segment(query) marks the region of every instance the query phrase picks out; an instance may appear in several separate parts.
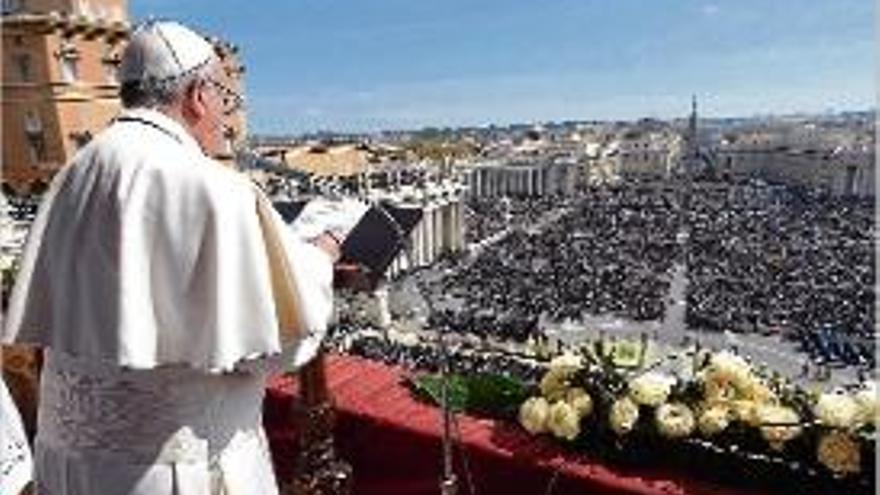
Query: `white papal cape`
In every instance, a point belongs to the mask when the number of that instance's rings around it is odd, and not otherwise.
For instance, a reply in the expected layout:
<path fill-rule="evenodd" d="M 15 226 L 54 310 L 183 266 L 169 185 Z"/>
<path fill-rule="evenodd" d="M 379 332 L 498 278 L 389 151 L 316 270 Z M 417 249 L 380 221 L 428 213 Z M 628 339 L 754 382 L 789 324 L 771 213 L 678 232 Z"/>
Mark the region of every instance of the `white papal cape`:
<path fill-rule="evenodd" d="M 72 164 L 56 176 L 34 222 L 10 303 L 2 341 L 33 343 L 47 349 L 42 379 L 35 457 L 37 489 L 51 495 L 174 494 L 274 494 L 276 487 L 260 417 L 265 375 L 273 368 L 295 368 L 315 355 L 332 309 L 332 262 L 322 250 L 292 235 L 258 189 L 241 175 L 205 157 L 195 141 L 176 122 L 153 110 L 128 110 L 76 155 Z"/>

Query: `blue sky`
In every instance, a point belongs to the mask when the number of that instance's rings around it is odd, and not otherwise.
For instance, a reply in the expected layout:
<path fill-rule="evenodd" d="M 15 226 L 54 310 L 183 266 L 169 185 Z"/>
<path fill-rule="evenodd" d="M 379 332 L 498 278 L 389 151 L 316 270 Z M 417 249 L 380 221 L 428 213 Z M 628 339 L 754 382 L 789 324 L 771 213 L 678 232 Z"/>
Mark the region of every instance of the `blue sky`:
<path fill-rule="evenodd" d="M 876 49 L 874 3 L 870 0 L 250 0 L 130 0 L 130 10 L 135 21 L 151 16 L 178 20 L 239 45 L 245 63 L 250 126 L 256 133 L 281 133 L 319 130 L 364 131 L 395 128 L 497 124 L 554 120 L 664 118 L 687 115 L 692 92 L 698 96 L 704 116 L 748 116 L 758 114 L 863 109 L 875 106 Z"/>

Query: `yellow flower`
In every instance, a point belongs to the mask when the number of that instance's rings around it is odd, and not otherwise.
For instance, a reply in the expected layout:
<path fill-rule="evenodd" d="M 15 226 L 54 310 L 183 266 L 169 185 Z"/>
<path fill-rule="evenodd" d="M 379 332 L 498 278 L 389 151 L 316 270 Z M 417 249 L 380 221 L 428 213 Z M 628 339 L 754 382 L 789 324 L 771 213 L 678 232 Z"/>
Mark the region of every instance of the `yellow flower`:
<path fill-rule="evenodd" d="M 609 423 L 612 430 L 619 435 L 626 434 L 632 430 L 639 417 L 639 410 L 637 405 L 627 396 L 617 400 L 612 404 L 609 415 Z"/>
<path fill-rule="evenodd" d="M 781 450 L 785 442 L 795 438 L 801 433 L 800 419 L 797 413 L 792 409 L 784 406 L 768 405 L 763 405 L 758 407 L 757 414 L 762 425 L 760 429 L 762 435 L 774 450 Z"/>
<path fill-rule="evenodd" d="M 524 402 L 520 407 L 519 416 L 519 420 L 524 429 L 533 434 L 538 434 L 547 431 L 547 421 L 549 413 L 549 403 L 542 397 L 532 397 Z"/>
<path fill-rule="evenodd" d="M 671 391 L 675 383 L 675 378 L 668 375 L 656 372 L 648 372 L 632 380 L 629 384 L 629 396 L 638 404 L 647 406 L 656 407 L 666 402 Z"/>
<path fill-rule="evenodd" d="M 860 409 L 857 402 L 847 394 L 838 392 L 824 393 L 820 396 L 814 408 L 814 413 L 816 417 L 823 425 L 835 428 L 853 429 L 859 426 L 860 414 Z"/>
<path fill-rule="evenodd" d="M 711 436 L 719 433 L 725 430 L 729 424 L 731 417 L 730 409 L 726 406 L 722 405 L 714 405 L 704 410 L 700 415 L 698 421 L 698 427 L 701 433 L 707 436 Z"/>
<path fill-rule="evenodd" d="M 580 432 L 580 417 L 577 411 L 567 403 L 563 401 L 558 401 L 550 406 L 549 413 L 547 420 L 547 427 L 555 436 L 569 440 L 574 440 Z"/>
<path fill-rule="evenodd" d="M 583 418 L 589 416 L 593 408 L 593 403 L 589 394 L 582 388 L 577 387 L 568 390 L 566 394 L 565 400 L 578 414 L 579 418 Z"/>
<path fill-rule="evenodd" d="M 817 450 L 817 457 L 820 462 L 833 472 L 840 475 L 845 475 L 854 473 L 858 473 L 861 469 L 861 454 L 858 443 L 848 434 L 840 431 L 831 431 L 822 437 L 819 442 Z"/>
<path fill-rule="evenodd" d="M 655 418 L 659 433 L 668 438 L 681 438 L 690 435 L 693 430 L 695 425 L 695 421 L 693 413 L 687 405 L 679 403 L 671 403 L 667 404 L 663 404 L 656 409 Z"/>

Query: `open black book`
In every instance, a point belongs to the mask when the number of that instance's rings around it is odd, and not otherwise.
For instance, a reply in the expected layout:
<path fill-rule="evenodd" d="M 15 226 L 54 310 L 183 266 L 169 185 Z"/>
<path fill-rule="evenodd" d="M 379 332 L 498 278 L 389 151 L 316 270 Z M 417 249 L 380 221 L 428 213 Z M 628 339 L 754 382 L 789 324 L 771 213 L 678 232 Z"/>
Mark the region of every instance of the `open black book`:
<path fill-rule="evenodd" d="M 418 208 L 397 207 L 387 202 L 380 202 L 369 207 L 343 241 L 341 248 L 341 257 L 340 262 L 357 264 L 367 269 L 369 277 L 375 282 L 385 273 L 389 265 L 406 245 L 408 237 L 422 217 L 422 210 Z M 302 212 L 308 201 L 294 201 L 292 202 L 275 202 L 274 206 L 286 223 L 292 224 Z"/>

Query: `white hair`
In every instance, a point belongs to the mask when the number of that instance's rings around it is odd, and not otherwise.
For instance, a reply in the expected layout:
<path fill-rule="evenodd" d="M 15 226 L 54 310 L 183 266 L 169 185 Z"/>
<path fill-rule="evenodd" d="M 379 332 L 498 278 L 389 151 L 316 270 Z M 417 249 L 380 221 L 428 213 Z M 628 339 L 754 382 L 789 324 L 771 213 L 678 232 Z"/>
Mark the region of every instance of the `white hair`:
<path fill-rule="evenodd" d="M 172 104 L 179 100 L 192 85 L 210 77 L 210 72 L 216 62 L 214 59 L 182 74 L 172 77 L 160 79 L 152 78 L 123 82 L 120 88 L 120 98 L 124 108 L 155 108 Z"/>

